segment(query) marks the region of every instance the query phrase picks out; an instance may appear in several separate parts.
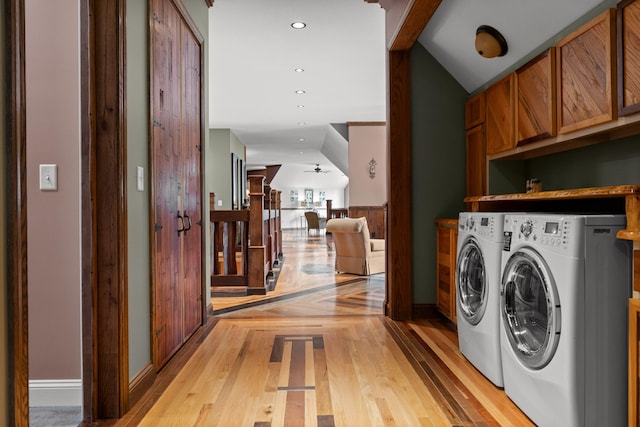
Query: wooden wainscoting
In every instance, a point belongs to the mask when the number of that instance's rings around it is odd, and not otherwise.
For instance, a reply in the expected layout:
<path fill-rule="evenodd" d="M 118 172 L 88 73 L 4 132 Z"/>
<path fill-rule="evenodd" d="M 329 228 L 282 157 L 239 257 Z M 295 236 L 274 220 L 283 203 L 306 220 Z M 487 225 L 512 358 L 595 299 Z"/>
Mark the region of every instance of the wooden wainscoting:
<path fill-rule="evenodd" d="M 386 205 L 381 206 L 349 206 L 349 217 L 353 218 L 366 217 L 370 233 L 372 238 L 378 238 L 382 239 L 386 238 Z"/>

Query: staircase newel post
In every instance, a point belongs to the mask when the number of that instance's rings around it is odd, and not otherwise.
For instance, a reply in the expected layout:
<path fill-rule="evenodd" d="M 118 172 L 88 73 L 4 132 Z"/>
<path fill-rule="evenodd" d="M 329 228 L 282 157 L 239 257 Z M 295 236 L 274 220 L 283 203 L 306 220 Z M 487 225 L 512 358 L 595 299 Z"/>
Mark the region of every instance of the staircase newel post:
<path fill-rule="evenodd" d="M 264 233 L 263 229 L 264 225 L 263 217 L 264 203 L 264 188 L 265 176 L 249 176 L 250 219 L 249 220 L 249 251 L 248 255 L 249 261 L 249 279 L 247 294 L 266 294 L 265 247 L 263 237 Z"/>

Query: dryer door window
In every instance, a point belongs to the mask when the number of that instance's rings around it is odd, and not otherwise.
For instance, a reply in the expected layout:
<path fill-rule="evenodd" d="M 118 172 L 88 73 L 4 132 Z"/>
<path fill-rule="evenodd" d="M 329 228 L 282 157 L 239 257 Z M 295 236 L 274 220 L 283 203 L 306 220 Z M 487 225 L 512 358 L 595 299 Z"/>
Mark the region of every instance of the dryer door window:
<path fill-rule="evenodd" d="M 501 291 L 501 311 L 506 334 L 512 349 L 516 355 L 525 366 L 534 369 L 539 369 L 545 366 L 552 358 L 557 346 L 560 330 L 560 309 L 558 296 L 553 279 L 548 270 L 546 264 L 537 252 L 525 248 L 514 253 L 509 259 L 504 270 Z"/>
<path fill-rule="evenodd" d="M 475 240 L 469 239 L 464 244 L 459 253 L 456 272 L 457 294 L 459 313 L 472 325 L 479 323 L 483 316 L 486 308 L 486 297 L 487 297 L 485 265 L 481 250 Z"/>

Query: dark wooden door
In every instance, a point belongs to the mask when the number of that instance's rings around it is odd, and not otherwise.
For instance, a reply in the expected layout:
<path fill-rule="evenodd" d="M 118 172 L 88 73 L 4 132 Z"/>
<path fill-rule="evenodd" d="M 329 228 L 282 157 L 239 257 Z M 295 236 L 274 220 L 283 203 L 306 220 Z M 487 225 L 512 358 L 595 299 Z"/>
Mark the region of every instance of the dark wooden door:
<path fill-rule="evenodd" d="M 201 121 L 200 70 L 200 46 L 171 0 L 153 0 L 152 17 L 152 137 L 151 146 L 152 154 L 154 243 L 152 251 L 153 262 L 154 292 L 153 322 L 154 362 L 158 370 L 163 366 L 202 322 L 201 213 L 200 156 Z"/>
<path fill-rule="evenodd" d="M 184 310 L 183 321 L 185 338 L 191 335 L 202 322 L 202 288 L 201 284 L 202 270 L 202 234 L 201 183 L 201 126 L 200 47 L 197 40 L 184 22 L 181 27 L 182 58 L 184 74 L 182 79 L 183 89 L 182 127 L 183 176 L 184 183 L 183 200 L 183 211 L 186 229 L 183 234 L 183 268 Z"/>

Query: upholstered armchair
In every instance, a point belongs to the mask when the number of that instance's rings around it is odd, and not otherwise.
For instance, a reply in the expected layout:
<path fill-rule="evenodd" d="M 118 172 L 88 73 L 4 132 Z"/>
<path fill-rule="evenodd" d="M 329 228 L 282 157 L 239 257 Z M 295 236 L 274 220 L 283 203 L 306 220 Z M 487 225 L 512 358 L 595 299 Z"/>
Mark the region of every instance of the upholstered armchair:
<path fill-rule="evenodd" d="M 332 219 L 328 220 L 326 231 L 332 234 L 336 256 L 335 261 L 335 268 L 338 272 L 367 275 L 385 272 L 385 243 L 384 239 L 371 239 L 367 223 L 366 218 L 348 218 Z"/>
<path fill-rule="evenodd" d="M 322 228 L 323 230 L 326 226 L 326 218 L 320 218 L 316 212 L 310 211 L 306 211 L 305 216 L 307 223 L 307 232 L 309 233 L 310 230 L 315 230 L 319 233 Z"/>

